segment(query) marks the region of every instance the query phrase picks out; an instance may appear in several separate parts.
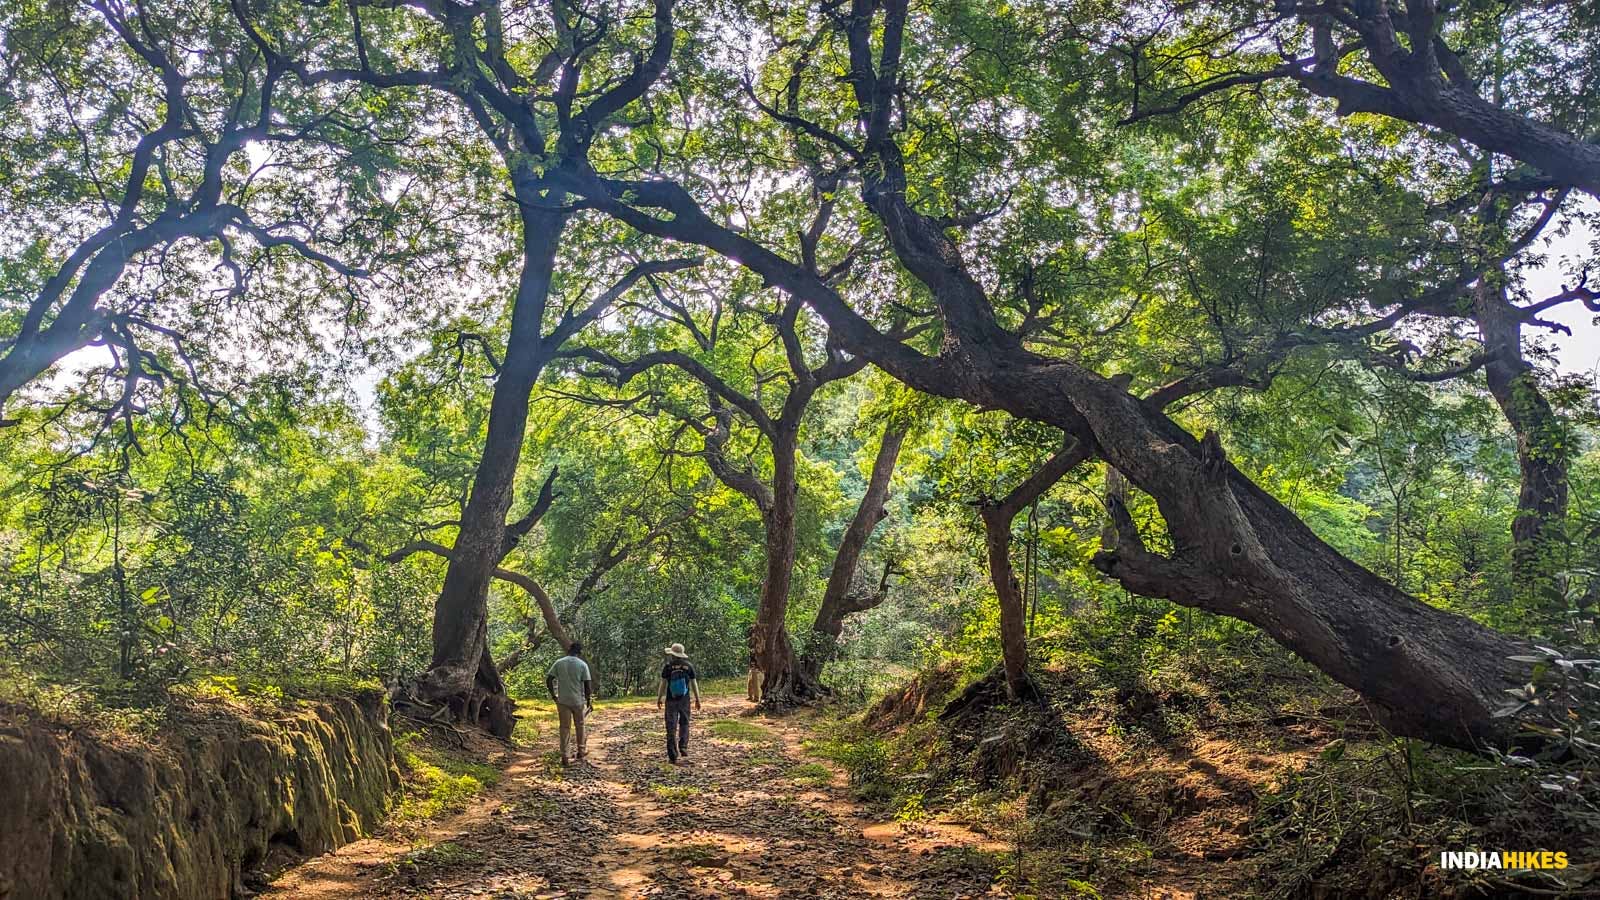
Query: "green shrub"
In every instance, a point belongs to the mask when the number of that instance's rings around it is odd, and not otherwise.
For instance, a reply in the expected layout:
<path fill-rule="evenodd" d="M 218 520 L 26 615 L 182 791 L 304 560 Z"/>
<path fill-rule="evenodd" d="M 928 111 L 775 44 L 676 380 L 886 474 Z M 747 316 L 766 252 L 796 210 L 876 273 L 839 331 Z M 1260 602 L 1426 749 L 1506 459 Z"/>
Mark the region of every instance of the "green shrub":
<path fill-rule="evenodd" d="M 396 757 L 406 778 L 405 794 L 391 817 L 393 823 L 405 825 L 433 819 L 465 809 L 484 789 L 496 783 L 500 776 L 499 770 L 490 765 L 463 759 L 445 751 L 423 744 L 420 733 L 406 733 L 395 739 Z"/>
<path fill-rule="evenodd" d="M 820 763 L 805 763 L 794 767 L 788 771 L 788 776 L 798 782 L 820 786 L 831 783 L 833 775 L 832 770 Z"/>

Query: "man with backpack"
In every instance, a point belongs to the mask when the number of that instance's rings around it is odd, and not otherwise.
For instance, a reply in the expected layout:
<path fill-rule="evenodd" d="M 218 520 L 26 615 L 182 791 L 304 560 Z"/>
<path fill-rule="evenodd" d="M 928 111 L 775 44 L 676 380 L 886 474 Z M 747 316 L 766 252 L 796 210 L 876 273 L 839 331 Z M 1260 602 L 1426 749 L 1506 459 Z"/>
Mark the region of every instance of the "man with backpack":
<path fill-rule="evenodd" d="M 586 714 L 593 711 L 591 672 L 581 656 L 582 645 L 573 641 L 565 654 L 553 664 L 547 675 L 546 685 L 552 700 L 557 705 L 559 720 L 560 748 L 563 765 L 571 765 L 572 759 L 568 754 L 570 734 L 575 730 L 577 759 L 583 759 L 587 757 L 585 727 Z"/>
<path fill-rule="evenodd" d="M 690 723 L 690 701 L 692 697 L 695 710 L 701 709 L 696 674 L 681 643 L 675 643 L 664 651 L 667 658 L 661 674 L 657 701 L 658 709 L 665 705 L 666 745 L 669 762 L 676 764 L 687 752 Z"/>

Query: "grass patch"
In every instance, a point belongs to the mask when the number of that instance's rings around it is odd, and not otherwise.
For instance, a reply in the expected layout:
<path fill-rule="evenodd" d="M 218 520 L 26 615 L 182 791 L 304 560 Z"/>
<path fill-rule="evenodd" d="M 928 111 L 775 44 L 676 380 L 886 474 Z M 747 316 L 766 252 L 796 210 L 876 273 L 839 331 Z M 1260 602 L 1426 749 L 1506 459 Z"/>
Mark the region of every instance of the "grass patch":
<path fill-rule="evenodd" d="M 892 772 L 890 748 L 886 742 L 869 732 L 839 727 L 827 738 L 807 742 L 806 749 L 811 755 L 837 763 L 847 770 L 852 793 L 859 799 L 871 803 L 887 803 L 899 797 L 900 787 Z"/>
<path fill-rule="evenodd" d="M 4 659 L 0 659 L 0 713 L 19 722 L 35 722 L 84 730 L 100 736 L 150 738 L 169 723 L 170 705 L 121 706 L 107 699 L 102 690 L 53 683 Z"/>
<path fill-rule="evenodd" d="M 487 787 L 497 783 L 501 773 L 493 766 L 461 758 L 436 747 L 425 744 L 418 733 L 401 734 L 395 741 L 396 757 L 407 780 L 404 796 L 392 815 L 391 821 L 400 826 L 433 819 L 464 809 Z"/>
<path fill-rule="evenodd" d="M 526 746 L 535 744 L 547 734 L 553 736 L 557 734 L 559 720 L 555 705 L 547 701 L 538 701 L 525 699 L 518 702 L 516 710 L 517 719 L 512 737 L 514 742 Z"/>
<path fill-rule="evenodd" d="M 1304 768 L 1291 773 L 1262 798 L 1249 840 L 1258 854 L 1261 884 L 1277 895 L 1292 895 L 1325 886 L 1335 895 L 1361 892 L 1396 896 L 1419 884 L 1435 884 L 1438 896 L 1589 896 L 1600 882 L 1600 871 L 1593 862 L 1600 854 L 1600 786 L 1593 781 L 1596 759 L 1529 760 L 1523 765 L 1502 765 L 1467 754 L 1403 740 L 1367 745 L 1330 744 Z M 1522 871 L 1460 870 L 1437 873 L 1438 848 L 1490 848 L 1563 850 L 1575 863 L 1566 868 Z"/>
<path fill-rule="evenodd" d="M 743 743 L 760 743 L 774 741 L 778 738 L 770 729 L 750 723 L 731 719 L 719 719 L 711 722 L 708 726 L 714 736 L 724 740 Z"/>
<path fill-rule="evenodd" d="M 723 676 L 699 681 L 702 697 L 708 699 L 713 697 L 740 696 L 745 695 L 747 686 L 746 676 Z"/>
<path fill-rule="evenodd" d="M 687 867 L 722 868 L 729 862 L 729 854 L 718 845 L 711 842 L 695 842 L 675 845 L 666 849 L 662 854 L 675 864 Z"/>
<path fill-rule="evenodd" d="M 833 773 L 828 767 L 820 763 L 811 762 L 795 766 L 788 771 L 788 777 L 803 784 L 808 784 L 816 786 L 823 786 L 831 783 Z"/>
<path fill-rule="evenodd" d="M 462 866 L 474 863 L 482 859 L 483 855 L 477 851 L 447 841 L 436 844 L 413 849 L 389 865 L 393 874 L 419 875 L 425 872 Z"/>
<path fill-rule="evenodd" d="M 658 799 L 664 802 L 675 804 L 681 804 L 686 803 L 702 793 L 701 789 L 692 785 L 679 785 L 651 784 L 650 789 L 651 793 Z"/>

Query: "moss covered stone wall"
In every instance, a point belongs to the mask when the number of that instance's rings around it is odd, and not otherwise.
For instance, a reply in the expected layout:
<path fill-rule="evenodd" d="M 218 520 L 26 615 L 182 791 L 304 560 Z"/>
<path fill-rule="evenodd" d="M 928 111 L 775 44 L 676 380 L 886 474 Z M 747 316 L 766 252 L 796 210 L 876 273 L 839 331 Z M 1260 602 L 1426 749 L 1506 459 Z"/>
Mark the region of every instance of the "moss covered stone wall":
<path fill-rule="evenodd" d="M 382 820 L 399 785 L 384 697 L 374 691 L 345 697 L 296 702 L 267 713 L 218 703 L 187 706 L 154 739 L 137 740 L 103 736 L 0 714 L 0 900 L 166 900 L 223 900 L 244 895 L 244 875 L 271 858 L 326 852 L 369 832 Z"/>

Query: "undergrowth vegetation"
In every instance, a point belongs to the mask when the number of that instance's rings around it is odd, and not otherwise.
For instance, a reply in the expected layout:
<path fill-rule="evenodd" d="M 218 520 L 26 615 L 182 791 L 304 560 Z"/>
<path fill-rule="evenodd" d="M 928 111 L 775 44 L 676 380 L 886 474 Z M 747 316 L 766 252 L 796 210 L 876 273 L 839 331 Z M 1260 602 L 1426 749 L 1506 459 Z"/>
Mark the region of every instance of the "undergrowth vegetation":
<path fill-rule="evenodd" d="M 1020 895 L 1089 896 L 1184 882 L 1227 896 L 1299 897 L 1303 896 L 1492 897 L 1515 891 L 1570 893 L 1600 884 L 1600 785 L 1586 717 L 1575 716 L 1563 734 L 1524 756 L 1478 757 L 1387 735 L 1348 693 L 1256 634 L 1168 613 L 1151 619 L 1084 615 L 1035 637 L 1035 674 L 1046 704 L 1008 703 L 995 672 L 951 667 L 923 673 L 914 687 L 836 719 L 830 731 L 807 749 L 846 768 L 853 795 L 901 823 L 933 816 L 977 823 L 1015 848 L 998 863 L 997 877 Z M 1560 850 L 1571 860 L 1565 869 L 1513 872 L 1440 870 L 1440 852 L 1448 850 Z M 1530 676 L 1547 692 L 1592 690 L 1571 680 L 1593 678 L 1585 661 L 1564 665 L 1546 658 Z M 913 704 L 924 711 L 908 721 L 900 713 Z"/>
<path fill-rule="evenodd" d="M 422 732 L 411 731 L 399 734 L 394 741 L 396 755 L 405 783 L 402 798 L 391 816 L 391 824 L 401 828 L 413 827 L 465 809 L 487 788 L 497 783 L 501 776 L 500 770 L 492 765 L 445 747 Z"/>

